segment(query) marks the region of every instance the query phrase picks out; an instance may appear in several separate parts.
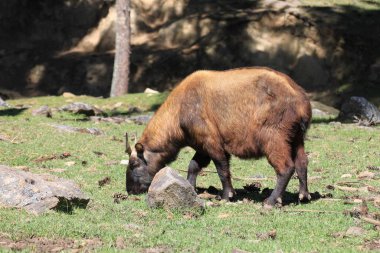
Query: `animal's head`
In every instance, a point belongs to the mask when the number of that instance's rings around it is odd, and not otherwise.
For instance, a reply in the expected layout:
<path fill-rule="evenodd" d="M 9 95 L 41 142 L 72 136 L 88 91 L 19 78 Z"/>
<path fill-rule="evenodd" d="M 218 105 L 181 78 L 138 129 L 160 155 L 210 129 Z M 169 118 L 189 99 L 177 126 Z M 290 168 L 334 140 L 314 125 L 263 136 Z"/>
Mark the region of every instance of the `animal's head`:
<path fill-rule="evenodd" d="M 139 194 L 147 191 L 153 178 L 150 174 L 148 168 L 148 161 L 146 152 L 145 152 L 143 144 L 137 142 L 132 149 L 128 141 L 128 136 L 126 133 L 126 151 L 129 155 L 129 161 L 127 170 L 126 175 L 126 189 L 129 194 Z"/>

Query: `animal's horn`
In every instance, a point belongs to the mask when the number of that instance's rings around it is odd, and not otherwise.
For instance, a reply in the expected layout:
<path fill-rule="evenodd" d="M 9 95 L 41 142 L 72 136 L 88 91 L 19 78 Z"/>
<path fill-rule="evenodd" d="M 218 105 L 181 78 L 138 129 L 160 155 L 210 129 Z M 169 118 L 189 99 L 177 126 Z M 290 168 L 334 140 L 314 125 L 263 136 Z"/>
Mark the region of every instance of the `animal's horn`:
<path fill-rule="evenodd" d="M 135 132 L 131 134 L 131 140 L 133 143 L 134 146 L 137 142 L 137 132 Z"/>
<path fill-rule="evenodd" d="M 128 133 L 126 132 L 125 136 L 126 142 L 126 148 L 125 152 L 129 154 L 127 155 L 131 155 L 132 151 L 131 147 L 129 143 L 128 137 Z"/>

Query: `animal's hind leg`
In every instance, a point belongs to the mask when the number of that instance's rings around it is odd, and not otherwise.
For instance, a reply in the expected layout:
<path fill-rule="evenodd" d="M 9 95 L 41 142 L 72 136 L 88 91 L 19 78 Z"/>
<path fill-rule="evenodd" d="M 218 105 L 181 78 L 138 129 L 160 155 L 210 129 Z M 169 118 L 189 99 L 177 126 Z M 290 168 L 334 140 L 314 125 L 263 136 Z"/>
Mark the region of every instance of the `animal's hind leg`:
<path fill-rule="evenodd" d="M 299 179 L 299 200 L 302 201 L 306 200 L 311 200 L 311 195 L 309 194 L 307 180 L 307 171 L 308 159 L 304 149 L 304 145 L 303 142 L 301 143 L 295 147 L 294 152 L 294 157 L 295 155 L 294 161 L 295 165 L 295 169 Z"/>
<path fill-rule="evenodd" d="M 271 194 L 264 202 L 265 207 L 272 207 L 277 203 L 282 204 L 282 196 L 289 182 L 289 181 L 295 170 L 295 166 L 291 156 L 291 149 L 289 144 L 285 142 L 276 143 L 272 142 L 273 144 L 267 147 L 268 148 L 267 152 L 267 157 L 269 162 L 274 168 L 276 172 L 277 178 L 277 182 L 275 188 Z"/>
<path fill-rule="evenodd" d="M 200 152 L 196 152 L 190 163 L 188 167 L 188 172 L 187 179 L 194 188 L 195 190 L 196 184 L 196 179 L 198 174 L 202 168 L 207 166 L 210 162 L 210 160 L 211 160 L 209 156 L 201 153 Z"/>

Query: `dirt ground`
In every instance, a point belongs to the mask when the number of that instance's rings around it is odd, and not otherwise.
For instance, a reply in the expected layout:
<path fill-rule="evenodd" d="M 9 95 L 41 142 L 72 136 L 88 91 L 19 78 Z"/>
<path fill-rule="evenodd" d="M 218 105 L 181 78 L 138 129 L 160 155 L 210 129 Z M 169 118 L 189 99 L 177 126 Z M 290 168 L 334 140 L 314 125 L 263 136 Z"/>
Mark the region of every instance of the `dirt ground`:
<path fill-rule="evenodd" d="M 22 239 L 18 240 L 14 240 L 10 239 L 7 235 L 0 234 L 0 248 L 3 248 L 18 251 L 26 249 L 30 250 L 34 252 L 59 252 L 63 251 L 74 252 L 90 252 L 95 249 L 102 245 L 102 241 L 96 238 L 92 239 L 77 240 L 65 239 L 49 239 L 41 237 L 35 237 Z"/>

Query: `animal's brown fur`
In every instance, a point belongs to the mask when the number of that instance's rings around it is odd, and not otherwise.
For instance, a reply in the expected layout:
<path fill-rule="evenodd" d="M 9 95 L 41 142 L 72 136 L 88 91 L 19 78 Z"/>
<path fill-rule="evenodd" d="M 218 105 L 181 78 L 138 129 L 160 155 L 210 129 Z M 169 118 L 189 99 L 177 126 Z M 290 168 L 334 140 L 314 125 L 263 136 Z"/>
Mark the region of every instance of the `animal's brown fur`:
<path fill-rule="evenodd" d="M 154 159 L 148 165 L 149 172 L 152 176 L 168 162 L 173 161 L 181 147 L 188 145 L 192 147 L 199 153 L 209 157 L 217 164 L 221 161 L 219 173 L 223 182 L 223 173 L 230 182 L 228 166 L 229 153 L 241 158 L 257 158 L 265 155 L 270 163 L 275 169 L 278 175 L 283 175 L 296 168 L 306 168 L 303 141 L 305 132 L 311 120 L 311 108 L 309 100 L 303 89 L 287 76 L 271 69 L 254 67 L 236 69 L 225 71 L 197 71 L 185 78 L 172 92 L 156 113 L 145 129 L 139 141 Z"/>

